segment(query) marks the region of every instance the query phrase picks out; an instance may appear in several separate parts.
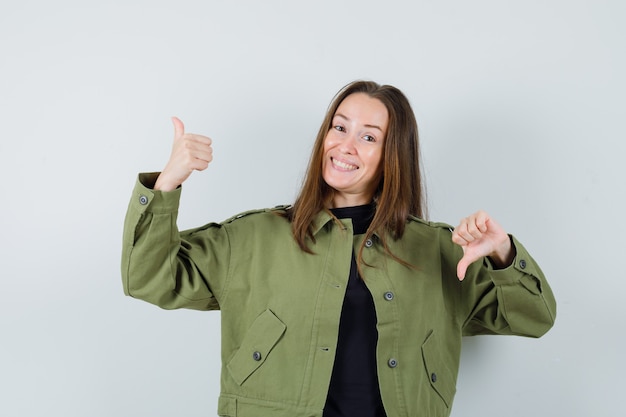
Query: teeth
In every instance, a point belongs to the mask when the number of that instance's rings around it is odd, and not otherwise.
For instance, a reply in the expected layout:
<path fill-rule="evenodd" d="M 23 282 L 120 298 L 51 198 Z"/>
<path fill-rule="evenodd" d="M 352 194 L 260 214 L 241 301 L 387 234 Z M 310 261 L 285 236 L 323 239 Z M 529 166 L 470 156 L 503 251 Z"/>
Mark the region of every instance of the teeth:
<path fill-rule="evenodd" d="M 340 168 L 347 170 L 354 170 L 358 168 L 357 166 L 349 164 L 333 159 L 333 164 Z"/>

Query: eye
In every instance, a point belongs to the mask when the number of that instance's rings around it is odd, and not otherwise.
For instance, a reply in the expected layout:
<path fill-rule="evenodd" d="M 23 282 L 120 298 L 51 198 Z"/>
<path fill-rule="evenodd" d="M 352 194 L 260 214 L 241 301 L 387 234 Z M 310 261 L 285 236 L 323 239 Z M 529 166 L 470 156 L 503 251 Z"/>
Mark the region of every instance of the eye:
<path fill-rule="evenodd" d="M 373 136 L 369 135 L 365 135 L 364 137 L 363 135 L 363 139 L 368 142 L 375 142 L 376 140 Z"/>
<path fill-rule="evenodd" d="M 343 126 L 339 125 L 336 125 L 332 127 L 334 128 L 334 129 L 338 131 L 343 132 L 345 131 L 345 128 Z"/>

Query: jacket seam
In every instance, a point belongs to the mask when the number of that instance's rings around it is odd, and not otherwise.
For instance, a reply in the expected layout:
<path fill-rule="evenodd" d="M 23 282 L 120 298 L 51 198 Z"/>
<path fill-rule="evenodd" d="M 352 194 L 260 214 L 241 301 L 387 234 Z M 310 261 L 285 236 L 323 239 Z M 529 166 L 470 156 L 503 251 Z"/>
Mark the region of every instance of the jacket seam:
<path fill-rule="evenodd" d="M 225 302 L 231 281 L 233 253 L 233 245 L 231 237 L 228 228 L 226 224 L 222 225 L 227 239 L 228 245 L 228 258 L 226 275 L 223 287 L 219 294 L 218 302 L 222 307 L 222 302 Z"/>

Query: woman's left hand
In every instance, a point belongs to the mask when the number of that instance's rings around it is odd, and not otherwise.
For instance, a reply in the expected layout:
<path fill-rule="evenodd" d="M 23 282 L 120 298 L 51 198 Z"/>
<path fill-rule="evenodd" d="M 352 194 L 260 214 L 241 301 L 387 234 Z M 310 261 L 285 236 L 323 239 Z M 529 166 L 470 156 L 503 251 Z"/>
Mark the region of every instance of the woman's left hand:
<path fill-rule="evenodd" d="M 454 229 L 452 236 L 452 241 L 463 248 L 464 255 L 457 265 L 457 275 L 459 280 L 463 280 L 470 264 L 488 255 L 497 267 L 502 268 L 509 266 L 515 257 L 515 252 L 509 236 L 499 224 L 494 220 L 484 211 L 479 211 L 461 220 L 460 224 Z"/>

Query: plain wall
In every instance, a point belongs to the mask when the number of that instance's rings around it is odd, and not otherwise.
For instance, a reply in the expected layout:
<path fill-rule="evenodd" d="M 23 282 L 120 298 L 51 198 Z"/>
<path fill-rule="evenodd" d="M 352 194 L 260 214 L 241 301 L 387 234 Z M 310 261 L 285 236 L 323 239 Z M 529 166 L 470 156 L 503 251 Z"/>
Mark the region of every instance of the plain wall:
<path fill-rule="evenodd" d="M 194 174 L 184 187 L 179 225 L 185 228 L 222 220 L 243 210 L 292 202 L 302 179 L 314 136 L 331 97 L 344 84 L 360 78 L 396 85 L 411 99 L 419 123 L 432 220 L 454 223 L 476 209 L 485 209 L 529 248 L 550 280 L 558 301 L 557 325 L 543 338 L 479 337 L 465 340 L 453 417 L 550 416 L 616 416 L 624 388 L 625 304 L 624 244 L 626 79 L 626 3 L 620 0 L 434 1 L 159 1 L 24 1 L 3 2 L 0 8 L 0 176 L 2 180 L 0 228 L 0 416 L 215 416 L 219 384 L 220 331 L 219 312 L 165 311 L 123 295 L 119 268 L 123 218 L 138 171 L 159 171 L 167 160 L 173 135 L 170 116 L 180 116 L 189 131 L 208 135 L 214 139 L 214 161 L 206 172 Z"/>

